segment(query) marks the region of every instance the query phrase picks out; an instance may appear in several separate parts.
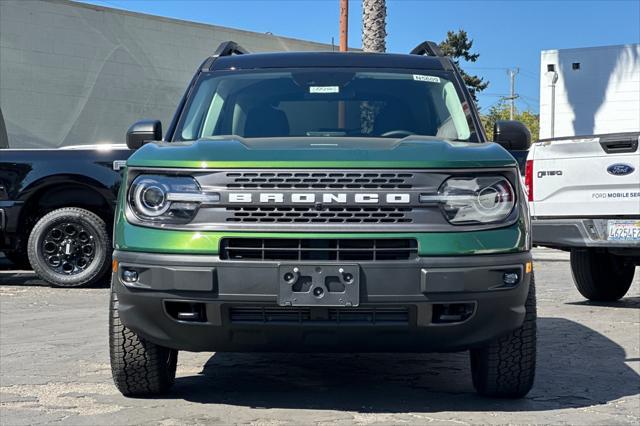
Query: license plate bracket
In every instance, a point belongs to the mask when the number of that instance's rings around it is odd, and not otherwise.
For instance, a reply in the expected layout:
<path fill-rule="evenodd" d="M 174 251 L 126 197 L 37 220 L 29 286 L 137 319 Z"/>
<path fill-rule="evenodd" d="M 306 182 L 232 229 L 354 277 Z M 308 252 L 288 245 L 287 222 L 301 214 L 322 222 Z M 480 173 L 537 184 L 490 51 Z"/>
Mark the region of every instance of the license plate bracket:
<path fill-rule="evenodd" d="M 360 284 L 359 275 L 359 266 L 352 264 L 315 264 L 311 265 L 301 264 L 280 264 L 279 269 L 279 284 L 278 305 L 283 306 L 315 306 L 338 307 L 354 307 L 359 305 Z"/>

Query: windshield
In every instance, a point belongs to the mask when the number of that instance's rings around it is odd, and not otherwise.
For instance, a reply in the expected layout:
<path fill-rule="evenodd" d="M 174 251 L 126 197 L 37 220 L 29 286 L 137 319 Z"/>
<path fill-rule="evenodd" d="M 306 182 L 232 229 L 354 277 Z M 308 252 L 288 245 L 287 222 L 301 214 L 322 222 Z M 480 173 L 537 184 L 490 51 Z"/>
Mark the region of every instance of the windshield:
<path fill-rule="evenodd" d="M 423 73 L 365 71 L 361 72 L 342 69 L 303 70 L 235 72 L 209 74 L 201 78 L 179 122 L 175 136 L 175 140 L 190 140 L 225 135 L 234 135 L 249 138 L 341 136 L 345 137 L 377 137 L 402 138 L 411 135 L 431 136 L 450 140 L 477 141 L 468 106 L 445 73 L 436 71 Z"/>

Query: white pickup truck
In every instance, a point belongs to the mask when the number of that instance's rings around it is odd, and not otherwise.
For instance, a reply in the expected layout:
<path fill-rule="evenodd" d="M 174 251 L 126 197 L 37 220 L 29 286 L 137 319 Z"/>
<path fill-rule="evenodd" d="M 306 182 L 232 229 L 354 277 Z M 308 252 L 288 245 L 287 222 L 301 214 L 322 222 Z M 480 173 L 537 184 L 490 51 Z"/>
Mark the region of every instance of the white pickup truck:
<path fill-rule="evenodd" d="M 640 262 L 640 132 L 573 137 L 541 141 L 532 145 L 527 158 L 525 169 L 525 183 L 527 187 L 533 226 L 533 241 L 535 245 L 570 251 L 571 268 L 575 284 L 580 293 L 588 299 L 598 301 L 610 301 L 619 299 L 625 295 L 631 285 L 636 267 Z"/>

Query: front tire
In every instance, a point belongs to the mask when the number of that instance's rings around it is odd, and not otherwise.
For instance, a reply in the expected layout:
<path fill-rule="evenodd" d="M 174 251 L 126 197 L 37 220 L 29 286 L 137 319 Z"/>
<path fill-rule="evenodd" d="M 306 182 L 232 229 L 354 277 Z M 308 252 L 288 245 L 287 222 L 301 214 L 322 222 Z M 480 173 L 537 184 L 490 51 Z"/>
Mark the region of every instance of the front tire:
<path fill-rule="evenodd" d="M 535 288 L 535 281 L 532 273 L 527 299 L 525 305 L 526 310 L 524 322 L 520 327 L 499 338 L 482 348 L 470 350 L 472 378 L 474 387 L 479 394 L 484 396 L 508 398 L 520 398 L 526 395 L 533 386 L 536 364 L 536 324 L 537 318 Z"/>
<path fill-rule="evenodd" d="M 92 212 L 79 208 L 69 207 L 55 210 L 45 215 L 36 223 L 29 236 L 27 250 L 30 264 L 39 277 L 51 284 L 60 287 L 77 287 L 91 285 L 101 280 L 107 273 L 110 265 L 111 249 L 110 237 L 104 220 Z"/>
<path fill-rule="evenodd" d="M 111 296 L 109 324 L 109 341 L 112 376 L 116 386 L 123 395 L 133 397 L 158 395 L 167 392 L 175 382 L 178 351 L 173 349 L 165 348 L 145 340 L 121 323 L 118 308 L 119 304 L 117 294 L 112 291 Z"/>
<path fill-rule="evenodd" d="M 600 252 L 593 249 L 583 249 L 581 250 L 571 250 L 570 259 L 572 273 L 575 285 L 581 295 L 590 300 L 594 301 L 609 302 L 618 300 L 626 294 L 631 285 L 636 267 L 631 263 L 625 263 L 624 258 L 612 255 L 606 252 Z"/>

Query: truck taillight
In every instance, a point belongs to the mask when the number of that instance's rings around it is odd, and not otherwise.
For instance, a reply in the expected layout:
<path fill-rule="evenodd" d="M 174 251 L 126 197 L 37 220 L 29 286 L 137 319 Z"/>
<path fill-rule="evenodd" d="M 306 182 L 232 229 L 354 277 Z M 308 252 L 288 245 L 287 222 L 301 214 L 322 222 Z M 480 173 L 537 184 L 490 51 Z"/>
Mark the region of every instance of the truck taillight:
<path fill-rule="evenodd" d="M 534 191 L 533 184 L 533 160 L 527 160 L 525 166 L 525 186 L 527 190 L 528 197 L 528 201 L 533 201 L 533 189 Z"/>

